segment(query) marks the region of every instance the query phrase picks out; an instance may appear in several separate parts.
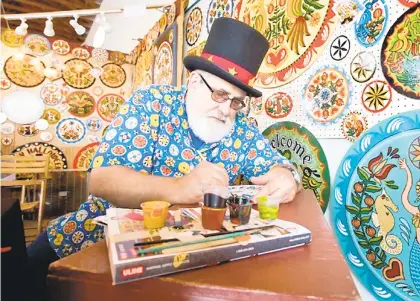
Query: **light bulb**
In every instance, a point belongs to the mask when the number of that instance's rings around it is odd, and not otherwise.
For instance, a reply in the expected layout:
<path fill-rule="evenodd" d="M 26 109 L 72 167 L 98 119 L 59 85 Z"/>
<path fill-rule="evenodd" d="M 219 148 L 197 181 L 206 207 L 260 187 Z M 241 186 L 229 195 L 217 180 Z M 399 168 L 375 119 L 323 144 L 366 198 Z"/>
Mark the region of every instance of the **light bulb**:
<path fill-rule="evenodd" d="M 96 32 L 92 43 L 94 48 L 101 48 L 103 45 L 105 41 L 105 36 L 106 34 L 104 28 L 101 26 L 100 25 L 98 29 Z"/>
<path fill-rule="evenodd" d="M 78 24 L 78 25 L 75 29 L 76 33 L 79 35 L 83 35 L 86 31 L 85 27 L 81 26 L 83 25 Z"/>
<path fill-rule="evenodd" d="M 44 35 L 51 37 L 53 37 L 55 34 L 55 30 L 54 32 L 52 18 L 50 17 L 48 17 L 47 21 L 45 23 Z"/>
<path fill-rule="evenodd" d="M 27 34 L 28 24 L 27 26 L 26 21 L 25 19 L 21 19 L 21 23 L 17 28 L 16 26 L 15 32 L 17 35 L 24 36 Z"/>
<path fill-rule="evenodd" d="M 76 15 L 74 15 L 72 20 L 69 21 L 70 25 L 74 28 L 76 33 L 79 35 L 83 35 L 86 31 L 86 30 L 82 25 L 78 24 L 78 16 Z"/>

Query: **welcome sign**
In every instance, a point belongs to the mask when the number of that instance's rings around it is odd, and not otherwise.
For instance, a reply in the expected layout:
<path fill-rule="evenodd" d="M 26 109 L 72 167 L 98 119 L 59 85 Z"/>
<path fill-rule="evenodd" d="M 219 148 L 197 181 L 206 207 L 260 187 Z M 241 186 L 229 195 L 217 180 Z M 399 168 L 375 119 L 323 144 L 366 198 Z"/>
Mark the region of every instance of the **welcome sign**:
<path fill-rule="evenodd" d="M 312 190 L 314 193 L 324 213 L 328 204 L 330 192 L 330 179 L 328 165 L 325 154 L 317 139 L 305 127 L 293 122 L 280 122 L 274 124 L 265 130 L 263 134 L 270 142 L 272 147 L 278 151 L 283 156 L 290 160 L 293 165 L 297 168 L 302 179 L 303 188 Z"/>

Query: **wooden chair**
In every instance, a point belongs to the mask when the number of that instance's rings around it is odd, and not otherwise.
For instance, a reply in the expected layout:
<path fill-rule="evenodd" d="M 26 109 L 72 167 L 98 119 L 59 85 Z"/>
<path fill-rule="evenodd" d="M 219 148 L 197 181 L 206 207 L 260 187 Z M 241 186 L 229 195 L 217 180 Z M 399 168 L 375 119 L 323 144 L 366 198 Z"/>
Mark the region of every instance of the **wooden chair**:
<path fill-rule="evenodd" d="M 30 176 L 30 179 L 1 180 L 1 186 L 6 186 L 10 187 L 15 186 L 21 186 L 22 190 L 20 200 L 21 212 L 35 212 L 38 208 L 37 236 L 42 232 L 42 223 L 46 197 L 47 180 L 50 178 L 49 171 L 49 155 L 37 156 L 21 156 L 5 155 L 1 157 L 1 174 L 11 174 L 20 175 L 25 174 Z M 35 189 L 33 201 L 25 202 L 26 187 L 34 186 Z M 36 187 L 40 184 L 40 191 L 39 200 L 36 199 L 37 191 Z"/>

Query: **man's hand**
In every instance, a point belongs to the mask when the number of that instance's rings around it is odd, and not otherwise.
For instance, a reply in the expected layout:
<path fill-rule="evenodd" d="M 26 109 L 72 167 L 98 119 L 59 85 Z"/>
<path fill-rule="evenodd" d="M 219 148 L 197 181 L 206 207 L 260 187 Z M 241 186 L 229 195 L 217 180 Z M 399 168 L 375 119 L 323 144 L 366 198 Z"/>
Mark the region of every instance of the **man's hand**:
<path fill-rule="evenodd" d="M 176 198 L 179 203 L 194 203 L 201 202 L 204 196 L 204 192 L 208 187 L 213 186 L 229 186 L 229 177 L 225 169 L 218 165 L 209 162 L 203 161 L 196 166 L 191 172 L 191 173 L 181 178 L 177 179 L 179 185 L 177 185 L 177 194 Z"/>
<path fill-rule="evenodd" d="M 253 177 L 249 180 L 254 184 L 259 185 L 264 185 L 260 192 L 255 196 L 272 196 L 280 198 L 280 203 L 286 203 L 291 202 L 294 198 L 298 190 L 295 180 L 291 171 L 287 169 L 280 166 L 277 166 L 272 168 L 269 172 L 264 175 L 257 177 Z"/>

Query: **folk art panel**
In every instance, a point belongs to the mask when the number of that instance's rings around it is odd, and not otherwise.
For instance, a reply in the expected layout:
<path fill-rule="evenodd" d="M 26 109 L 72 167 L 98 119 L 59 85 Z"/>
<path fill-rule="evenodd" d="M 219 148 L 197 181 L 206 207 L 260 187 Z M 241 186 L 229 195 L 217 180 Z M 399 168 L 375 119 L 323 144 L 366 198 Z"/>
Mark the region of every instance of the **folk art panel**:
<path fill-rule="evenodd" d="M 190 3 L 186 10 L 184 29 L 185 42 L 184 47 L 184 54 L 200 55 L 214 19 L 223 16 L 237 19 L 248 24 L 265 35 L 271 45 L 253 85 L 263 91 L 262 98 L 252 101 L 250 114 L 258 123 L 262 131 L 274 123 L 286 121 L 296 122 L 307 128 L 317 138 L 344 138 L 353 142 L 369 127 L 395 114 L 413 109 L 420 108 L 419 83 L 418 78 L 409 75 L 420 62 L 417 24 L 419 7 L 414 0 L 401 1 L 369 0 L 362 1 L 350 0 L 201 0 Z M 188 78 L 188 72 L 184 69 L 184 84 Z M 280 101 L 283 105 L 275 105 Z"/>
<path fill-rule="evenodd" d="M 395 1 L 375 0 L 358 1 L 344 0 L 306 0 L 300 1 L 278 0 L 255 0 L 211 1 L 201 0 L 191 4 L 186 10 L 188 41 L 184 48 L 184 54 L 200 55 L 214 18 L 225 16 L 241 20 L 263 33 L 269 41 L 271 47 L 253 84 L 263 92 L 263 96 L 250 102 L 249 115 L 277 151 L 291 160 L 300 172 L 306 189 L 312 189 L 324 213 L 328 205 L 335 233 L 344 256 L 358 279 L 378 300 L 420 300 L 420 211 L 420 94 L 420 81 L 417 75 L 420 65 L 420 37 L 418 29 L 420 14 L 420 5 L 414 0 Z M 351 147 L 340 165 L 335 179 L 331 179 L 327 159 L 318 139 L 333 138 L 348 139 Z M 184 83 L 188 78 L 188 72 L 184 71 Z M 240 178 L 238 184 L 250 184 Z"/>
<path fill-rule="evenodd" d="M 354 273 L 377 300 L 420 300 L 420 114 L 416 110 L 403 113 L 385 120 L 371 128 L 358 139 L 347 152 L 337 172 L 330 204 L 334 230 L 345 258 Z"/>
<path fill-rule="evenodd" d="M 18 91 L 26 90 L 39 96 L 45 106 L 44 113 L 41 118 L 47 121 L 47 128 L 37 128 L 35 124 L 15 124 L 9 120 L 3 122 L 0 126 L 2 134 L 2 154 L 28 155 L 33 154 L 51 154 L 51 169 L 85 169 L 89 160 L 80 161 L 88 151 L 87 147 L 98 142 L 102 137 L 104 130 L 118 111 L 118 106 L 128 98 L 132 83 L 130 79 L 134 66 L 127 61 L 127 55 L 117 51 L 111 51 L 72 44 L 60 39 L 48 38 L 42 35 L 30 33 L 22 39 L 12 30 L 2 30 L 2 55 L 3 61 L 1 73 L 1 99 Z M 55 70 L 57 75 L 50 75 L 50 69 Z"/>

